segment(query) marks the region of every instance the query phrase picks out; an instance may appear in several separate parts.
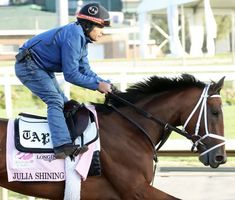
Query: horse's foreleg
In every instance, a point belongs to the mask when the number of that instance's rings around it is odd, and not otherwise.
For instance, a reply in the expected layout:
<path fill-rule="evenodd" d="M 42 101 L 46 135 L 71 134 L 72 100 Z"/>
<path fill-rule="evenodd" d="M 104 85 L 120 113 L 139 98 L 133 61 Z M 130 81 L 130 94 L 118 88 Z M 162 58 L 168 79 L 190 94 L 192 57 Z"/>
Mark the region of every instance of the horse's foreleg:
<path fill-rule="evenodd" d="M 147 189 L 147 193 L 150 195 L 147 199 L 151 200 L 149 199 L 156 200 L 154 199 L 158 200 L 156 199 L 167 200 L 179 200 L 179 198 L 177 198 L 166 193 L 160 190 L 149 185 L 148 185 Z"/>
<path fill-rule="evenodd" d="M 98 177 L 90 177 L 85 181 L 83 183 L 81 189 L 81 200 L 121 200 L 120 196 L 118 194 L 112 186 L 106 179 L 106 178 L 102 176 Z"/>
<path fill-rule="evenodd" d="M 135 190 L 127 195 L 125 195 L 125 199 L 132 200 L 177 200 L 178 198 L 172 196 L 158 189 L 153 187 L 147 183 L 145 183 L 140 185 L 135 189 Z"/>

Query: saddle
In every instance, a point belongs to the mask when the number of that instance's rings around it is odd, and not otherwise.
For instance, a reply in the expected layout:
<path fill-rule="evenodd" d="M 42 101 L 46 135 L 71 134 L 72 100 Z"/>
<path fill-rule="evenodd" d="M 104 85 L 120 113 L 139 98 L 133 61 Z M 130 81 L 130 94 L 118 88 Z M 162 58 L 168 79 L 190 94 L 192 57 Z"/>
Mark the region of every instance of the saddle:
<path fill-rule="evenodd" d="M 64 114 L 68 128 L 69 129 L 71 138 L 73 142 L 74 142 L 77 137 L 82 136 L 83 132 L 84 132 L 88 125 L 89 119 L 93 122 L 95 121 L 94 117 L 90 112 L 85 106 L 84 104 L 81 104 L 74 100 L 67 101 L 64 107 Z"/>
<path fill-rule="evenodd" d="M 80 136 L 82 140 L 82 144 L 84 144 L 83 139 L 83 133 L 87 127 L 90 119 L 91 122 L 95 122 L 95 119 L 93 114 L 86 108 L 84 104 L 81 104 L 74 100 L 67 101 L 64 107 L 64 114 L 68 128 L 69 129 L 71 138 L 73 142 L 74 142 L 76 138 Z M 96 150 L 93 154 L 91 165 L 88 174 L 88 176 L 96 176 L 101 174 L 100 157 L 100 152 Z"/>

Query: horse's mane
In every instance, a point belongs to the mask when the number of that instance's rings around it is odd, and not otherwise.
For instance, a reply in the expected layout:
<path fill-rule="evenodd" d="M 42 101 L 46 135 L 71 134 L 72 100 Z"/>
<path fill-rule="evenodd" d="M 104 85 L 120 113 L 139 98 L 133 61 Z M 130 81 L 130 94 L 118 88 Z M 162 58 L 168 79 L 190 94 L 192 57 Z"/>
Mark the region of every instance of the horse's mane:
<path fill-rule="evenodd" d="M 157 94 L 167 91 L 169 91 L 182 88 L 191 87 L 196 87 L 201 88 L 205 87 L 205 83 L 198 80 L 193 76 L 188 74 L 182 74 L 181 76 L 172 78 L 164 77 L 152 76 L 146 80 L 141 82 L 139 82 L 129 87 L 126 91 L 127 92 L 122 92 L 118 90 L 113 90 L 112 92 L 117 95 L 132 103 L 135 103 L 140 100 L 150 95 Z M 105 101 L 109 103 L 118 107 L 123 105 L 122 103 L 115 100 L 111 98 L 107 94 Z"/>

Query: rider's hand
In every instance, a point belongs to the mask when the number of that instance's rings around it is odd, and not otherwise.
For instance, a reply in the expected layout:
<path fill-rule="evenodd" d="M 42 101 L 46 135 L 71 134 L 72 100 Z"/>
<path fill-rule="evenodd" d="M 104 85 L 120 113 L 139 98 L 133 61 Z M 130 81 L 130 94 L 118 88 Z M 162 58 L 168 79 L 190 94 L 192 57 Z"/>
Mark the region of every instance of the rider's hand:
<path fill-rule="evenodd" d="M 98 89 L 99 92 L 107 94 L 108 93 L 112 91 L 111 86 L 111 84 L 106 82 L 99 82 Z"/>

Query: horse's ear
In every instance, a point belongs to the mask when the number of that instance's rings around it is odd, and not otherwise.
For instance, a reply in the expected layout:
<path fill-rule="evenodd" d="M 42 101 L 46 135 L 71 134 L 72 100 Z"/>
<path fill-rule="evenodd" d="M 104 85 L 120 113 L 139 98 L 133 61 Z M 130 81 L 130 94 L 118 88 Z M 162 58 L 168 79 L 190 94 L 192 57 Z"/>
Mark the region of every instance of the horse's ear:
<path fill-rule="evenodd" d="M 223 77 L 216 83 L 212 84 L 211 89 L 211 93 L 214 94 L 219 94 L 221 89 L 223 88 L 225 76 Z"/>

